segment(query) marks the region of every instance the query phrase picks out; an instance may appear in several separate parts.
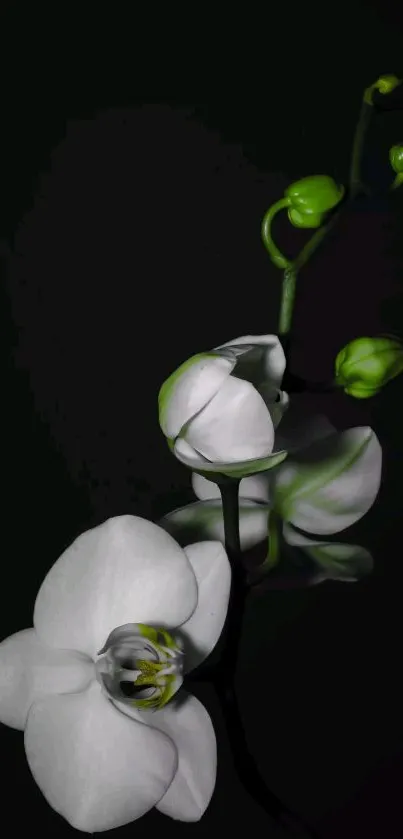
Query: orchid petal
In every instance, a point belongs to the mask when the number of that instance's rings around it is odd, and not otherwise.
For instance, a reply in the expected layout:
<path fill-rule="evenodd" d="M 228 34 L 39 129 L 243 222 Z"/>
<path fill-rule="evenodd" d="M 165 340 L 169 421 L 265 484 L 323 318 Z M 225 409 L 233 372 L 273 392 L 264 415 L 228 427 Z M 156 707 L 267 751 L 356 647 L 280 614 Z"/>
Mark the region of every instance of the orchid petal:
<path fill-rule="evenodd" d="M 46 575 L 37 595 L 34 612 L 34 624 L 41 641 L 52 647 L 76 649 L 94 658 L 114 628 L 129 623 L 157 624 L 175 627 L 184 622 L 194 611 L 197 601 L 197 586 L 195 576 L 183 550 L 163 529 L 144 519 L 135 516 L 126 515 L 113 518 L 79 536 L 65 551 Z"/>
<path fill-rule="evenodd" d="M 224 546 L 225 538 L 222 505 L 220 499 L 211 499 L 187 505 L 170 512 L 160 520 L 159 524 L 183 546 L 208 539 L 213 540 L 219 540 Z M 267 538 L 268 530 L 267 524 L 268 510 L 268 505 L 257 503 L 253 500 L 241 498 L 239 502 L 239 522 L 241 550 L 245 551 L 255 546 Z"/>
<path fill-rule="evenodd" d="M 269 499 L 269 480 L 266 474 L 261 472 L 242 479 L 239 486 L 239 496 L 240 500 L 245 499 L 260 501 L 267 503 Z M 196 496 L 201 500 L 216 499 L 221 499 L 221 494 L 218 486 L 214 481 L 210 480 L 196 472 L 192 472 L 192 486 Z"/>
<path fill-rule="evenodd" d="M 221 493 L 219 487 L 215 482 L 208 479 L 196 472 L 192 472 L 191 482 L 193 490 L 198 499 L 200 500 L 221 499 Z"/>
<path fill-rule="evenodd" d="M 185 821 L 195 821 L 200 819 L 207 807 L 213 793 L 216 779 L 217 753 L 216 739 L 213 726 L 209 715 L 200 701 L 182 689 L 180 695 L 176 697 L 163 708 L 152 713 L 145 711 L 133 711 L 129 705 L 113 699 L 113 704 L 124 714 L 131 717 L 135 715 L 170 737 L 175 744 L 178 755 L 178 767 L 174 778 L 166 793 L 156 805 L 157 810 L 175 819 Z"/>
<path fill-rule="evenodd" d="M 51 807 L 66 819 L 73 828 L 90 833 L 108 830 L 125 825 L 140 817 L 157 804 L 170 786 L 177 770 L 178 758 L 174 743 L 167 735 L 137 719 L 131 719 L 119 712 L 103 693 L 99 684 L 94 681 L 87 690 L 80 693 L 45 697 L 33 703 L 29 712 L 25 732 L 25 748 L 29 766 L 35 780 Z"/>
<path fill-rule="evenodd" d="M 247 335 L 232 340 L 215 348 L 218 351 L 225 348 L 238 353 L 241 359 L 237 362 L 236 376 L 241 367 L 247 369 L 246 377 L 251 381 L 271 382 L 275 391 L 280 387 L 286 364 L 285 354 L 280 341 L 277 335 Z M 246 353 L 239 353 L 245 344 L 247 346 Z"/>
<path fill-rule="evenodd" d="M 273 452 L 266 457 L 259 458 L 237 462 L 229 462 L 225 463 L 217 462 L 212 462 L 198 454 L 184 439 L 178 438 L 175 443 L 174 452 L 178 460 L 188 466 L 193 470 L 197 470 L 202 473 L 223 474 L 232 477 L 238 477 L 242 478 L 250 476 L 260 472 L 267 471 L 273 468 L 282 462 L 287 456 L 287 451 L 279 451 Z"/>
<path fill-rule="evenodd" d="M 236 359 L 228 353 L 225 355 L 213 353 L 200 353 L 187 360 L 165 381 L 160 390 L 159 397 L 159 420 L 162 431 L 168 438 L 175 438 L 180 432 L 183 426 L 196 414 L 214 397 L 230 374 L 236 363 Z"/>
<path fill-rule="evenodd" d="M 231 583 L 231 567 L 225 550 L 220 541 L 206 541 L 188 545 L 184 550 L 191 565 L 197 581 L 198 591 L 198 600 L 196 608 L 190 618 L 180 626 L 185 640 L 185 665 L 184 672 L 189 672 L 200 664 L 210 653 L 214 648 L 221 634 L 224 625 L 228 607 Z"/>
<path fill-rule="evenodd" d="M 195 697 L 182 691 L 181 702 L 176 705 L 172 702 L 156 714 L 156 727 L 170 737 L 175 744 L 178 752 L 178 768 L 175 776 L 167 791 L 156 807 L 161 813 L 183 821 L 197 821 L 202 817 L 211 799 L 216 782 L 217 762 L 217 752 L 216 737 L 210 716 L 200 701 Z"/>
<path fill-rule="evenodd" d="M 313 584 L 322 582 L 327 579 L 348 582 L 354 582 L 371 573 L 374 565 L 371 553 L 365 548 L 359 545 L 346 544 L 335 542 L 323 542 L 311 539 L 295 530 L 290 524 L 284 522 L 283 533 L 285 541 L 290 545 L 300 547 L 314 563 L 318 568 L 318 574 L 313 577 Z"/>
<path fill-rule="evenodd" d="M 279 397 L 278 401 L 272 402 L 267 388 L 263 387 L 259 388 L 260 394 L 269 408 L 275 431 L 283 419 L 284 414 L 288 411 L 290 400 L 289 394 L 285 391 L 279 391 L 278 395 Z M 276 442 L 275 449 L 281 448 L 277 440 Z"/>
<path fill-rule="evenodd" d="M 220 389 L 204 408 L 188 423 L 185 434 L 186 441 L 198 452 L 211 461 L 238 461 L 263 457 L 271 453 L 274 441 L 274 429 L 270 414 L 262 398 L 250 382 L 231 376 L 222 385 Z"/>
<path fill-rule="evenodd" d="M 18 631 L 0 642 L 0 721 L 7 726 L 20 730 L 24 729 L 29 709 L 34 701 L 40 697 L 52 694 L 76 693 L 84 690 L 95 676 L 94 665 L 90 658 L 76 651 L 52 649 L 42 644 L 33 628 Z"/>
<path fill-rule="evenodd" d="M 375 434 L 370 427 L 359 427 L 331 435 L 292 455 L 272 476 L 273 505 L 284 520 L 310 533 L 321 534 L 332 534 L 345 529 L 360 519 L 373 504 L 380 486 L 382 461 L 382 449 Z"/>

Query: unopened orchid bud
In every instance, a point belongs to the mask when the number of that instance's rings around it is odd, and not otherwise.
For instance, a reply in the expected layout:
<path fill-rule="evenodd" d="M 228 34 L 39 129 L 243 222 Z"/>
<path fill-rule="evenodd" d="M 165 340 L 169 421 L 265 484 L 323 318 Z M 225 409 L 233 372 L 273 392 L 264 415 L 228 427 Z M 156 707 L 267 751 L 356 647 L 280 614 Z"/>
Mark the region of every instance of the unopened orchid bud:
<path fill-rule="evenodd" d="M 327 213 L 331 210 L 342 200 L 345 190 L 342 185 L 337 185 L 331 177 L 324 175 L 315 175 L 303 178 L 293 183 L 285 190 L 284 197 L 271 206 L 265 214 L 262 223 L 262 239 L 273 263 L 279 268 L 284 270 L 292 266 L 292 261 L 287 259 L 281 252 L 273 240 L 271 233 L 271 226 L 274 218 L 280 210 L 287 209 L 290 222 L 296 227 L 310 229 L 320 227 Z"/>
<path fill-rule="evenodd" d="M 397 188 L 403 181 L 403 144 L 399 144 L 392 147 L 389 152 L 389 157 L 390 163 L 393 169 L 396 174 L 396 177 L 393 183 L 392 188 L 393 189 Z"/>
<path fill-rule="evenodd" d="M 242 336 L 207 352 L 198 353 L 183 363 L 163 384 L 159 393 L 159 419 L 161 428 L 173 453 L 183 463 L 195 471 L 240 478 L 273 468 L 287 456 L 286 451 L 275 450 L 275 430 L 288 404 L 288 395 L 279 389 L 285 368 L 285 356 L 278 336 L 274 335 Z"/>
<path fill-rule="evenodd" d="M 342 199 L 345 191 L 343 185 L 337 185 L 331 177 L 324 175 L 317 175 L 306 177 L 293 183 L 286 189 L 285 195 L 289 200 L 288 216 L 293 226 L 301 228 L 318 228 L 322 223 L 326 214 L 338 204 Z"/>
<path fill-rule="evenodd" d="M 373 396 L 392 379 L 398 375 L 403 369 L 403 345 L 397 338 L 381 337 L 362 337 L 354 340 L 345 346 L 338 354 L 335 362 L 336 384 L 340 385 L 348 395 L 361 399 Z"/>
<path fill-rule="evenodd" d="M 382 95 L 386 95 L 392 92 L 400 84 L 402 80 L 392 74 L 386 74 L 379 77 L 376 82 L 365 89 L 363 98 L 365 103 L 371 105 L 373 104 L 372 99 L 373 90 L 378 90 Z"/>

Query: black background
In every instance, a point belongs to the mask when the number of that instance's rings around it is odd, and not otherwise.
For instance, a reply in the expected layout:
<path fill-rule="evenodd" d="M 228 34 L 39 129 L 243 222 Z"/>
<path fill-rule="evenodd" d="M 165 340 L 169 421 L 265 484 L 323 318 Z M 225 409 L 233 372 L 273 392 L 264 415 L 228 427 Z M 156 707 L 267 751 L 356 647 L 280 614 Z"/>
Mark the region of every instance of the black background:
<path fill-rule="evenodd" d="M 326 173 L 346 183 L 352 138 L 363 89 L 385 71 L 403 75 L 403 40 L 391 6 L 353 3 L 307 9 L 286 4 L 246 18 L 233 12 L 220 24 L 203 9 L 165 19 L 156 8 L 147 24 L 128 15 L 134 8 L 125 5 L 82 19 L 82 10 L 11 4 L 2 11 L 1 248 L 3 426 L 1 460 L 3 481 L 1 638 L 31 625 L 35 595 L 50 565 L 79 533 L 114 515 L 130 513 L 154 519 L 191 499 L 190 474 L 170 454 L 159 428 L 156 398 L 161 382 L 188 356 L 243 334 L 276 332 L 282 274 L 271 264 L 260 239 L 261 217 L 291 181 L 308 174 Z M 400 686 L 402 551 L 401 546 L 402 380 L 396 380 L 376 399 L 360 404 L 338 394 L 313 399 L 338 428 L 370 423 L 384 449 L 383 481 L 377 502 L 370 514 L 342 539 L 367 545 L 376 560 L 372 577 L 355 585 L 329 583 L 304 591 L 268 592 L 248 607 L 239 662 L 238 689 L 250 747 L 270 788 L 315 826 L 322 838 L 398 836 L 403 833 L 400 800 L 403 778 L 402 690 Z M 388 147 L 403 139 L 403 110 L 374 114 L 363 169 L 373 188 L 372 200 L 353 204 L 299 277 L 290 363 L 293 372 L 313 381 L 331 376 L 334 356 L 346 340 L 384 330 L 403 332 L 402 241 L 403 191 L 389 195 Z M 211 805 L 199 824 L 174 823 L 154 811 L 118 833 L 129 836 L 136 829 L 168 831 L 168 835 L 205 836 L 213 829 L 265 830 L 265 836 L 280 835 L 242 789 L 234 773 L 213 689 L 208 686 L 196 690 L 213 718 L 219 742 L 219 775 Z M 22 733 L 2 727 L 3 819 L 21 830 L 39 830 L 42 835 L 73 835 L 73 829 L 51 810 L 33 781 L 25 759 Z M 293 256 L 307 237 L 281 219 L 275 232 L 282 248 Z"/>

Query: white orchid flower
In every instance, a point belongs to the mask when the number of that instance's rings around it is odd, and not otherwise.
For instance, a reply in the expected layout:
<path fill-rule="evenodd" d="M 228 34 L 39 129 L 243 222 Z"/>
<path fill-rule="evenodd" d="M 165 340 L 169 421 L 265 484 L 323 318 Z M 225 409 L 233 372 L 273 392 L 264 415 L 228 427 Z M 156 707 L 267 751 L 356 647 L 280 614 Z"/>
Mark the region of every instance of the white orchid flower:
<path fill-rule="evenodd" d="M 324 416 L 298 424 L 295 420 L 299 413 L 291 405 L 281 424 L 282 444 L 288 447 L 288 458 L 274 470 L 241 479 L 239 492 L 240 536 L 242 550 L 247 551 L 268 539 L 269 517 L 272 509 L 283 522 L 282 536 L 289 545 L 302 549 L 318 571 L 313 577 L 316 583 L 326 579 L 355 580 L 372 569 L 372 556 L 361 546 L 330 542 L 325 539 L 312 539 L 299 533 L 298 528 L 318 536 L 335 534 L 354 524 L 366 514 L 374 502 L 379 490 L 382 465 L 382 449 L 372 428 L 363 427 L 337 432 Z M 175 510 L 165 516 L 159 523 L 180 541 L 185 533 L 187 540 L 215 538 L 224 543 L 224 526 L 219 488 L 211 481 L 196 473 L 192 474 L 192 484 L 199 501 Z M 289 416 L 293 420 L 287 424 Z"/>
<path fill-rule="evenodd" d="M 199 501 L 179 508 L 165 515 L 159 523 L 184 545 L 184 539 L 189 542 L 198 539 L 217 539 L 224 543 L 224 525 L 222 511 L 220 490 L 216 483 L 193 471 L 192 476 L 192 487 Z M 268 538 L 268 512 L 270 508 L 270 471 L 258 473 L 241 479 L 239 487 L 240 530 L 241 547 L 244 552 Z M 291 403 L 281 422 L 280 431 L 276 433 L 276 448 L 288 450 L 289 455 L 316 440 L 322 439 L 335 432 L 334 426 L 321 414 L 308 419 L 297 396 Z"/>
<path fill-rule="evenodd" d="M 231 572 L 225 551 L 218 541 L 201 542 L 182 549 L 165 530 L 139 517 L 125 515 L 111 519 L 79 536 L 64 552 L 45 577 L 36 598 L 32 627 L 15 633 L 0 643 L 0 721 L 13 728 L 24 730 L 25 753 L 34 778 L 49 804 L 77 830 L 91 833 L 119 827 L 133 821 L 154 807 L 177 820 L 194 821 L 200 818 L 210 801 L 216 779 L 216 741 L 211 719 L 199 700 L 186 693 L 182 702 L 166 702 L 180 686 L 184 673 L 196 667 L 212 650 L 221 634 L 228 606 Z"/>
<path fill-rule="evenodd" d="M 279 338 L 274 335 L 260 336 L 242 336 L 207 352 L 195 355 L 179 367 L 162 385 L 159 395 L 159 419 L 161 428 L 177 458 L 193 470 L 237 476 L 247 475 L 271 468 L 286 458 L 286 451 L 275 450 L 275 430 L 288 404 L 288 396 L 280 387 L 285 368 L 285 357 Z"/>

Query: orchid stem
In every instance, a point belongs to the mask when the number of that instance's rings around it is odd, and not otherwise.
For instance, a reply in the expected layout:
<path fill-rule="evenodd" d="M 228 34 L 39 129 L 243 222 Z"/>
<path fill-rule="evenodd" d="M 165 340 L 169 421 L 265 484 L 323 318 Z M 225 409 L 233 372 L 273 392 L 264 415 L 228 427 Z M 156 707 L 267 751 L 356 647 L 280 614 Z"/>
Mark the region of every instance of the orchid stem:
<path fill-rule="evenodd" d="M 346 202 L 342 202 L 337 211 L 333 213 L 326 224 L 316 231 L 294 260 L 288 261 L 288 265 L 284 266 L 282 294 L 279 319 L 278 334 L 282 336 L 288 335 L 290 331 L 295 296 L 297 276 L 299 272 L 316 250 L 333 227 Z M 361 180 L 362 155 L 365 137 L 369 126 L 373 108 L 372 102 L 367 92 L 363 99 L 359 116 L 354 135 L 350 166 L 348 200 L 350 201 L 357 197 L 361 192 L 368 194 L 368 190 Z M 269 251 L 274 246 L 267 233 L 265 243 Z M 395 182 L 391 188 L 396 188 L 400 183 Z M 275 208 L 282 208 L 279 201 Z M 278 258 L 276 264 L 280 267 L 281 263 Z"/>
<path fill-rule="evenodd" d="M 225 541 L 225 548 L 232 564 L 236 563 L 240 564 L 241 552 L 239 525 L 239 492 L 240 478 L 229 478 L 225 480 L 220 478 L 219 488 L 221 495 L 223 510 Z"/>
<path fill-rule="evenodd" d="M 240 479 L 228 478 L 218 483 L 222 499 L 226 550 L 231 565 L 232 575 L 230 598 L 224 634 L 225 644 L 214 681 L 226 726 L 235 766 L 239 778 L 250 795 L 274 821 L 288 829 L 290 835 L 306 839 L 314 837 L 314 833 L 301 822 L 266 785 L 258 770 L 254 759 L 249 750 L 238 703 L 234 682 L 240 644 L 243 619 L 248 591 L 246 570 L 243 564 L 239 530 L 239 489 Z"/>
<path fill-rule="evenodd" d="M 289 333 L 290 329 L 295 296 L 296 283 L 297 275 L 297 271 L 292 268 L 286 268 L 283 274 L 282 293 L 280 309 L 278 332 L 279 335 L 285 335 Z"/>
<path fill-rule="evenodd" d="M 350 167 L 349 186 L 350 197 L 354 198 L 362 191 L 366 191 L 361 179 L 361 168 L 362 154 L 365 136 L 367 132 L 373 110 L 372 101 L 364 96 L 361 107 L 359 118 L 356 127 L 353 142 Z"/>

